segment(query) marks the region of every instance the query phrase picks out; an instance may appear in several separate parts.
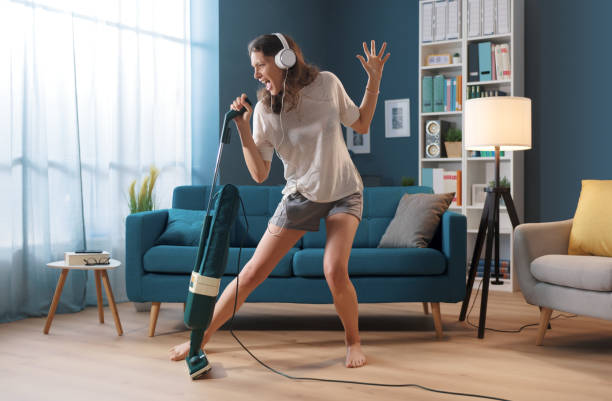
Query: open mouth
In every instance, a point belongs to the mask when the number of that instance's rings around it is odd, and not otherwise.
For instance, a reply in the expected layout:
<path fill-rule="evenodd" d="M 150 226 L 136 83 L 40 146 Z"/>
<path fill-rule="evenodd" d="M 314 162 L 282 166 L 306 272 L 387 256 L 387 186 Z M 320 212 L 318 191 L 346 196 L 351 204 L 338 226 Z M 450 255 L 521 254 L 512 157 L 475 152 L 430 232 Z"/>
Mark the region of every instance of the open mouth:
<path fill-rule="evenodd" d="M 260 81 L 266 88 L 266 90 L 270 91 L 271 89 L 271 81 L 267 80 L 260 80 Z"/>

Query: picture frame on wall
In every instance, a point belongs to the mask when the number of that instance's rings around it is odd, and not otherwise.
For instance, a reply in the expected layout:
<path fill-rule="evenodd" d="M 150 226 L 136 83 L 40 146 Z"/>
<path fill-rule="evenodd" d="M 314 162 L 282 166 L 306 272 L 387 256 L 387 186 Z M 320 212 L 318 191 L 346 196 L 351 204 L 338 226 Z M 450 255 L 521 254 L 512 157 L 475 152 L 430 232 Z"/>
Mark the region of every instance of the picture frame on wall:
<path fill-rule="evenodd" d="M 397 99 L 393 100 L 385 100 L 385 138 L 410 137 L 410 99 Z"/>
<path fill-rule="evenodd" d="M 350 127 L 346 127 L 346 138 L 347 146 L 349 150 L 356 154 L 370 154 L 370 130 L 365 134 L 360 134 L 356 132 Z"/>

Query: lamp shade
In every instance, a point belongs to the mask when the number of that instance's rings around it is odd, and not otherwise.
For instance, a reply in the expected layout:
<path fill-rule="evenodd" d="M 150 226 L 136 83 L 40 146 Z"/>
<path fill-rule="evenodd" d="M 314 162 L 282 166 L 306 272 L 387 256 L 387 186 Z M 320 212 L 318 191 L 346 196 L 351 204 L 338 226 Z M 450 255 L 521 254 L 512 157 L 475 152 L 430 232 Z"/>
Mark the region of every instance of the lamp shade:
<path fill-rule="evenodd" d="M 501 150 L 525 150 L 531 148 L 531 98 L 499 96 L 472 99 L 466 100 L 465 107 L 464 145 L 467 150 L 494 150 L 497 145 Z"/>

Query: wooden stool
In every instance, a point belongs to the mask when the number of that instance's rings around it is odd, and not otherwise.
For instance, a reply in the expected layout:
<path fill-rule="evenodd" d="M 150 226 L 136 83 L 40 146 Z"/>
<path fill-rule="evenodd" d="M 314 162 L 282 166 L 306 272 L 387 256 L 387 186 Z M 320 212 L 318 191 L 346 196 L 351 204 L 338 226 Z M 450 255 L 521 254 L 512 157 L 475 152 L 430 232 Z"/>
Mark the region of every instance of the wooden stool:
<path fill-rule="evenodd" d="M 97 298 L 98 314 L 100 323 L 104 323 L 104 317 L 102 296 L 100 278 L 104 284 L 108 301 L 114 318 L 116 329 L 119 336 L 123 334 L 122 328 L 107 272 L 108 269 L 118 268 L 121 264 L 118 260 L 110 259 L 109 264 L 103 265 L 90 265 L 66 266 L 65 261 L 58 261 L 46 264 L 48 267 L 61 269 L 61 273 L 53 298 L 44 328 L 43 333 L 48 334 L 51 324 L 55 314 L 56 310 L 69 270 L 93 270 L 95 278 Z"/>

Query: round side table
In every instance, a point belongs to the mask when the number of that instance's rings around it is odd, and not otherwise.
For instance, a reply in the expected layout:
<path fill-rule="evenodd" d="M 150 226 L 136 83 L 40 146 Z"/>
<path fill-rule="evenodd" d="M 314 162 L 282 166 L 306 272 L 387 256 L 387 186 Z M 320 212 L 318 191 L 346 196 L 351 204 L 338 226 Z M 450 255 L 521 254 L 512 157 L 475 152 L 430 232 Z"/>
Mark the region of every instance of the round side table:
<path fill-rule="evenodd" d="M 110 283 L 107 274 L 107 270 L 119 267 L 121 264 L 118 260 L 110 259 L 109 264 L 101 265 L 89 265 L 67 266 L 64 261 L 59 261 L 48 263 L 47 267 L 61 269 L 61 272 L 53 298 L 44 328 L 43 333 L 48 334 L 68 273 L 71 270 L 94 270 L 97 296 L 98 315 L 100 323 L 104 323 L 104 317 L 102 296 L 100 278 L 104 284 L 109 305 L 113 315 L 117 332 L 120 337 L 123 333 L 122 328 Z"/>

